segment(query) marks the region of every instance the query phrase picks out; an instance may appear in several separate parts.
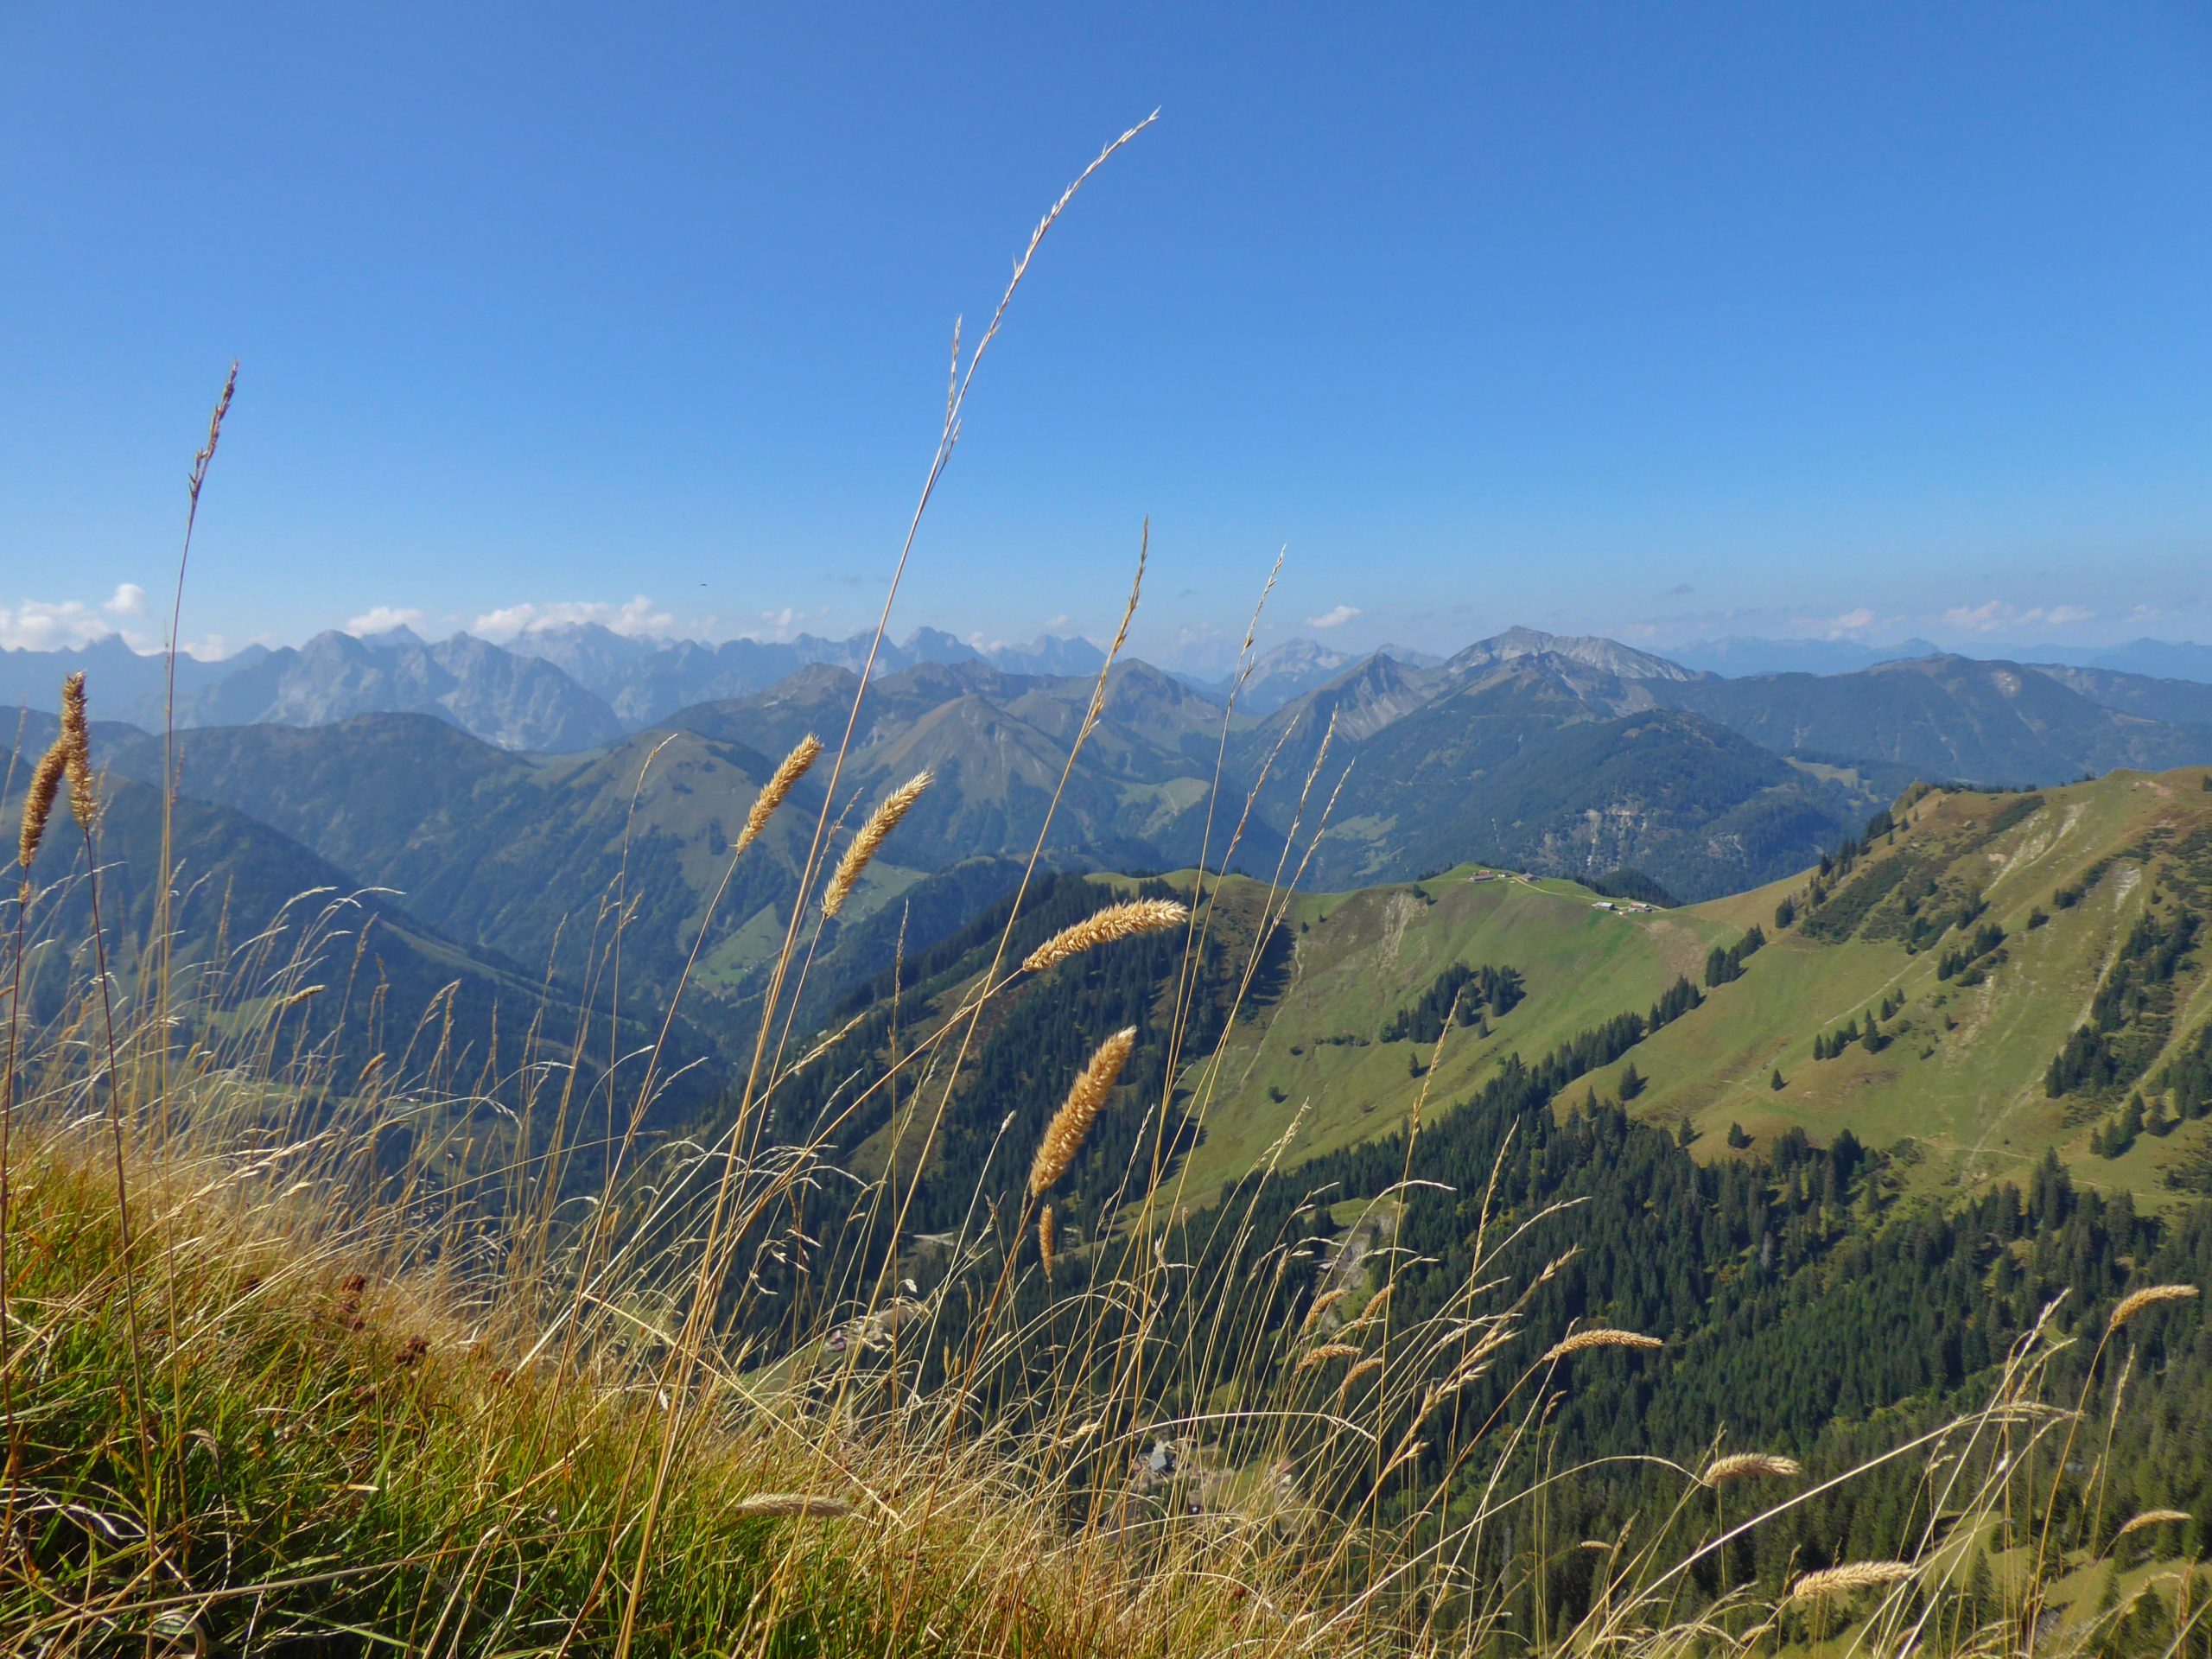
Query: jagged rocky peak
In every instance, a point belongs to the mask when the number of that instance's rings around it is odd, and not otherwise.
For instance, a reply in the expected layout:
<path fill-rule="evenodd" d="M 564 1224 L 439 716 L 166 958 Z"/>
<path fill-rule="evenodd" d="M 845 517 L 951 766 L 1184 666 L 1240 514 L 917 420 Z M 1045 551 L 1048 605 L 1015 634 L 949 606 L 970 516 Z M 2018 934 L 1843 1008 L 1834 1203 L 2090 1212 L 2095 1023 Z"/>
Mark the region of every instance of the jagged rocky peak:
<path fill-rule="evenodd" d="M 1665 658 L 1600 636 L 1560 636 L 1518 625 L 1470 646 L 1450 659 L 1447 666 L 1463 671 L 1499 665 L 1529 658 L 1556 658 L 1625 680 L 1693 681 L 1701 677 L 1697 672 Z"/>

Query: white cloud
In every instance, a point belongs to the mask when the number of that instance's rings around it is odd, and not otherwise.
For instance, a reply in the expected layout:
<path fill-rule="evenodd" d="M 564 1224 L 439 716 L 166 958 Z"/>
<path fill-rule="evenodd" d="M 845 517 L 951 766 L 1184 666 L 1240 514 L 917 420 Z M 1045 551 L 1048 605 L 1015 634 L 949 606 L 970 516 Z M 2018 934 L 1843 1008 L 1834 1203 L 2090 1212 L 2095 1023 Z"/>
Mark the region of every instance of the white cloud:
<path fill-rule="evenodd" d="M 1971 632 L 1989 632 L 1999 631 L 2009 625 L 2011 608 L 1996 601 L 1991 601 L 1976 607 L 1955 607 L 1943 613 L 1941 620 L 1951 627 Z"/>
<path fill-rule="evenodd" d="M 787 641 L 802 631 L 810 620 L 819 620 L 828 615 L 828 607 L 811 609 L 785 606 L 759 613 L 760 622 L 766 625 L 765 631 L 756 628 L 746 630 L 742 636 L 758 640 Z"/>
<path fill-rule="evenodd" d="M 1069 613 L 1063 612 L 1045 621 L 1044 627 L 1048 633 L 1057 633 L 1064 632 L 1072 626 L 1072 618 Z"/>
<path fill-rule="evenodd" d="M 483 613 L 475 620 L 472 632 L 492 639 L 511 639 L 524 633 L 590 623 L 598 624 L 616 633 L 631 637 L 663 636 L 676 628 L 676 619 L 642 594 L 620 606 L 594 601 L 568 601 L 541 605 L 526 601 Z"/>
<path fill-rule="evenodd" d="M 2035 628 L 2072 626 L 2094 620 L 2095 612 L 2075 605 L 2019 608 L 2005 601 L 1992 600 L 1977 606 L 1954 607 L 1942 613 L 1940 621 L 1955 630 L 1983 634 L 2013 632 Z"/>
<path fill-rule="evenodd" d="M 25 600 L 12 607 L 0 604 L 0 647 L 49 651 L 82 646 L 118 632 L 113 621 L 100 610 L 76 600 L 54 602 Z M 149 648 L 151 642 L 125 634 L 126 642 L 140 651 Z"/>
<path fill-rule="evenodd" d="M 127 582 L 119 584 L 103 608 L 115 616 L 136 617 L 144 615 L 148 610 L 148 600 L 144 589 L 136 583 Z"/>
<path fill-rule="evenodd" d="M 1357 618 L 1363 613 L 1359 607 L 1340 603 L 1321 614 L 1306 619 L 1306 626 L 1316 629 L 1327 629 L 1339 626 Z"/>
<path fill-rule="evenodd" d="M 348 620 L 344 625 L 345 632 L 359 636 L 384 632 L 402 626 L 410 627 L 423 619 L 424 613 L 417 607 L 397 607 L 386 605 L 378 605 Z"/>

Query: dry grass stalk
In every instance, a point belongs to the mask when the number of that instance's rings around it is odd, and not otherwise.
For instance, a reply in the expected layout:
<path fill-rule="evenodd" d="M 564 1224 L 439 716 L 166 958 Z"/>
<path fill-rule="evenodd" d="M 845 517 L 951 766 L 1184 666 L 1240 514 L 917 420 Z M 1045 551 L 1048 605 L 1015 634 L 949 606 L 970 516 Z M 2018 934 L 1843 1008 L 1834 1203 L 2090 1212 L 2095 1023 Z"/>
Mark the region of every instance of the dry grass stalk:
<path fill-rule="evenodd" d="M 62 712 L 59 743 L 65 752 L 65 767 L 69 787 L 72 811 L 80 827 L 90 830 L 97 810 L 91 760 L 84 672 L 75 671 L 65 677 L 62 690 Z"/>
<path fill-rule="evenodd" d="M 1639 1350 L 1656 1350 L 1663 1346 L 1662 1339 L 1641 1333 L 1611 1328 L 1599 1328 L 1577 1332 L 1555 1344 L 1542 1357 L 1541 1363 L 1548 1363 L 1581 1352 L 1601 1348 L 1622 1348 Z"/>
<path fill-rule="evenodd" d="M 741 853 L 757 838 L 797 783 L 822 753 L 823 744 L 810 732 L 786 756 L 754 799 L 734 850 Z"/>
<path fill-rule="evenodd" d="M 1910 1563 L 1891 1560 L 1869 1560 L 1846 1564 L 1803 1574 L 1792 1585 L 1783 1600 L 1788 1603 L 1894 1584 L 1911 1576 L 1915 1569 Z"/>
<path fill-rule="evenodd" d="M 210 464 L 218 447 L 221 426 L 234 397 L 238 365 L 235 359 L 230 368 L 224 388 L 212 413 L 205 445 L 195 455 L 189 483 L 191 505 L 195 508 Z"/>
<path fill-rule="evenodd" d="M 925 770 L 893 791 L 868 818 L 841 858 L 823 897 L 823 910 L 825 918 L 836 918 L 848 899 L 859 878 L 884 842 L 932 781 L 931 774 Z"/>
<path fill-rule="evenodd" d="M 1467 1355 L 1462 1358 L 1452 1374 L 1442 1382 L 1431 1385 L 1425 1394 L 1422 1410 L 1424 1415 L 1439 1402 L 1451 1396 L 1490 1370 L 1495 1353 L 1518 1335 L 1518 1327 L 1508 1321 L 1500 1324 L 1487 1333 Z"/>
<path fill-rule="evenodd" d="M 1041 1209 L 1038 1222 L 1038 1240 L 1041 1264 L 1047 1281 L 1052 1279 L 1057 1257 L 1057 1233 L 1054 1210 L 1049 1203 Z"/>
<path fill-rule="evenodd" d="M 1031 1198 L 1042 1198 L 1071 1164 L 1134 1049 L 1136 1030 L 1130 1026 L 1109 1037 L 1095 1052 L 1048 1126 L 1034 1157 L 1027 1184 Z"/>
<path fill-rule="evenodd" d="M 2136 1515 L 2121 1526 L 2114 1535 L 2114 1542 L 2139 1530 L 2166 1523 L 2185 1523 L 2191 1518 L 2187 1512 L 2171 1509 L 2160 1509 L 2144 1511 Z"/>
<path fill-rule="evenodd" d="M 1395 1281 L 1386 1284 L 1366 1302 L 1347 1328 L 1355 1329 L 1363 1326 L 1381 1318 L 1387 1308 L 1396 1287 Z"/>
<path fill-rule="evenodd" d="M 836 1031 L 823 1037 L 815 1046 L 794 1063 L 784 1075 L 783 1081 L 795 1077 L 849 1036 L 868 1016 L 873 1008 L 864 1008 Z"/>
<path fill-rule="evenodd" d="M 1783 1456 L 1755 1452 L 1742 1452 L 1717 1458 L 1706 1467 L 1699 1479 L 1710 1488 L 1738 1479 L 1758 1478 L 1790 1478 L 1802 1474 L 1802 1465 L 1795 1459 Z"/>
<path fill-rule="evenodd" d="M 1404 1465 L 1415 1459 L 1427 1448 L 1427 1440 L 1415 1440 L 1405 1446 L 1394 1456 L 1377 1478 L 1378 1482 L 1386 1478 Z"/>
<path fill-rule="evenodd" d="M 1179 900 L 1154 899 L 1127 901 L 1113 905 L 1058 932 L 1038 947 L 1024 960 L 1022 970 L 1034 974 L 1096 947 L 1185 924 L 1190 916 L 1188 907 Z"/>
<path fill-rule="evenodd" d="M 2196 1299 L 2200 1292 L 2195 1285 L 2168 1284 L 2145 1287 L 2131 1293 L 2115 1306 L 2107 1325 L 2107 1337 L 2117 1332 L 2138 1314 L 2153 1306 Z"/>
<path fill-rule="evenodd" d="M 321 983 L 307 986 L 291 993 L 284 997 L 278 1006 L 278 1012 L 288 1011 L 309 1001 L 323 993 L 327 988 Z"/>
<path fill-rule="evenodd" d="M 847 1516 L 855 1513 L 853 1504 L 840 1499 L 802 1494 L 756 1494 L 741 1500 L 734 1507 L 734 1513 L 741 1518 L 827 1520 Z"/>
<path fill-rule="evenodd" d="M 1356 1344 L 1343 1343 L 1330 1343 L 1319 1345 L 1300 1357 L 1294 1368 L 1294 1373 L 1300 1373 L 1335 1360 L 1357 1357 L 1363 1351 Z"/>

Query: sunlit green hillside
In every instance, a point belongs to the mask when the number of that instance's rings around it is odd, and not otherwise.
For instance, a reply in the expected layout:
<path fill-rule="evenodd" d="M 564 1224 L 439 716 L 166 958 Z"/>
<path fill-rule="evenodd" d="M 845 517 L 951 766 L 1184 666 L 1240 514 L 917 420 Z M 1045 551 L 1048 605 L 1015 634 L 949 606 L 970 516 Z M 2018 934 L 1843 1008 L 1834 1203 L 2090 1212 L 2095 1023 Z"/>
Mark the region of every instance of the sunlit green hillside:
<path fill-rule="evenodd" d="M 2088 1180 L 2157 1201 L 2201 1189 L 2212 1162 L 2212 1131 L 2189 1116 L 2187 1069 L 2212 1018 L 2212 982 L 2196 947 L 2196 918 L 2212 912 L 2212 792 L 2202 771 L 2129 773 L 2033 794 L 1923 791 L 1843 868 L 1684 909 L 1646 912 L 1574 885 L 1463 867 L 1422 882 L 1289 899 L 1282 912 L 1294 944 L 1292 970 L 1266 1014 L 1242 1021 L 1217 1055 L 1191 1061 L 1182 1081 L 1199 1098 L 1214 1069 L 1205 1137 L 1188 1166 L 1193 1192 L 1247 1169 L 1302 1109 L 1294 1160 L 1394 1128 L 1427 1090 L 1428 1112 L 1449 1109 L 1514 1052 L 1532 1062 L 1571 1036 L 1650 1004 L 1680 977 L 1694 982 L 1703 1002 L 1567 1089 L 1562 1101 L 1621 1097 L 1644 1119 L 1689 1132 L 1700 1157 L 1719 1157 L 1797 1128 L 1823 1144 L 1846 1128 L 1874 1147 L 1905 1145 L 1899 1162 L 1916 1185 L 1972 1185 L 2019 1175 L 2052 1147 Z M 1515 969 L 1527 995 L 1506 1014 L 1474 1008 L 1441 1044 L 1385 1032 L 1455 964 Z M 2110 1028 L 2076 1045 L 2077 1071 L 2051 1093 L 2050 1066 L 2078 1027 Z M 1755 926 L 1765 942 L 1711 983 L 1708 955 L 1738 945 Z M 2140 1093 L 2142 1128 L 2130 1127 L 2131 1100 Z"/>

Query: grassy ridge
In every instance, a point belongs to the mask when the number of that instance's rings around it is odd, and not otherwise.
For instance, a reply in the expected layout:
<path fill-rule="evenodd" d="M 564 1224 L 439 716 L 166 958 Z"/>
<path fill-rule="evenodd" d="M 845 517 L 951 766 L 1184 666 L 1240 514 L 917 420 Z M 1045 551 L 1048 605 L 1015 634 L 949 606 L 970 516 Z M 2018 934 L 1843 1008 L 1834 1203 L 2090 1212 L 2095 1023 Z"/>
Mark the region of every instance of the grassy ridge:
<path fill-rule="evenodd" d="M 1423 1084 L 1441 1104 L 1465 1097 L 1512 1052 L 1532 1060 L 1569 1035 L 1649 1003 L 1681 975 L 1700 982 L 1705 1003 L 1567 1091 L 1618 1099 L 1630 1066 L 1647 1085 L 1630 1103 L 1647 1121 L 1692 1128 L 1700 1156 L 1726 1156 L 1732 1124 L 1763 1144 L 1794 1128 L 1824 1143 L 1845 1128 L 1876 1147 L 1912 1141 L 1912 1183 L 1930 1189 L 2020 1179 L 2051 1148 L 2090 1183 L 2165 1203 L 2212 1140 L 2212 1119 L 2141 1137 L 2120 1158 L 2092 1155 L 2091 1132 L 2120 1107 L 2108 1095 L 2045 1093 L 2045 1068 L 2088 1007 L 2122 941 L 2153 905 L 2212 907 L 2190 837 L 2212 833 L 2212 796 L 2196 771 L 2122 774 L 2027 796 L 1940 791 L 1922 796 L 1826 902 L 1820 921 L 1778 928 L 1777 906 L 1808 899 L 1808 876 L 1679 910 L 1642 913 L 1597 908 L 1599 895 L 1569 882 L 1508 877 L 1465 866 L 1418 883 L 1294 898 L 1285 912 L 1296 947 L 1291 981 L 1262 1019 L 1234 1031 L 1220 1054 L 1185 1067 L 1186 1084 L 1217 1063 L 1219 1081 L 1189 1176 L 1196 1192 L 1236 1178 L 1305 1107 L 1293 1162 L 1386 1132 L 1402 1121 Z M 1452 964 L 1511 966 L 1525 976 L 1528 998 L 1484 1036 L 1456 1029 L 1430 1076 L 1433 1045 L 1380 1039 L 1384 1026 Z M 1969 928 L 1906 950 L 1899 876 L 1907 868 L 1935 886 L 1925 911 L 1977 891 L 2005 937 L 1974 982 L 1940 973 L 1944 952 L 1963 947 Z M 2171 1022 L 2145 1083 L 2212 1017 L 2212 980 L 2192 954 L 2176 979 Z M 1878 1052 L 1853 1042 L 1835 1058 L 1814 1059 L 1815 1039 L 1878 1009 L 1885 999 L 1902 999 Z M 1705 957 L 1758 925 L 1770 940 L 1732 982 L 1703 986 Z"/>
<path fill-rule="evenodd" d="M 1233 1033 L 1219 1055 L 1217 1103 L 1206 1117 L 1206 1136 L 1189 1160 L 1189 1189 L 1199 1194 L 1244 1175 L 1301 1108 L 1305 1113 L 1293 1154 L 1309 1158 L 1394 1128 L 1426 1084 L 1432 1099 L 1447 1103 L 1471 1090 L 1510 1052 L 1534 1057 L 1611 1013 L 1645 1006 L 1678 975 L 1696 973 L 1711 944 L 1733 939 L 1724 925 L 1684 911 L 1630 915 L 1593 908 L 1598 895 L 1564 880 L 1529 880 L 1467 865 L 1426 880 L 1337 895 L 1297 895 L 1284 918 L 1295 943 L 1289 982 L 1261 1017 Z M 1491 1020 L 1490 1037 L 1457 1028 L 1442 1045 L 1378 1039 L 1390 1016 L 1414 1001 L 1449 966 L 1508 965 L 1522 974 L 1527 995 L 1509 1014 Z M 1186 1065 L 1181 1082 L 1195 1090 L 1214 1061 L 1210 1056 Z M 1249 903 L 1253 895 L 1230 882 L 1227 903 Z"/>
<path fill-rule="evenodd" d="M 2069 1033 L 2087 1018 L 2092 997 L 2123 939 L 2165 885 L 2168 906 L 2202 902 L 2176 844 L 2212 825 L 2212 798 L 2192 771 L 2152 776 L 2128 773 L 2043 793 L 2043 804 L 1993 836 L 1987 833 L 2018 798 L 1970 793 L 1932 794 L 1913 806 L 1894 845 L 1876 849 L 1859 880 L 1891 861 L 1923 851 L 1954 887 L 1978 887 L 2005 940 L 1978 985 L 1939 977 L 1942 949 L 1960 944 L 1957 933 L 1910 956 L 1894 938 L 1877 938 L 1878 916 L 1842 942 L 1819 940 L 1803 928 L 1784 931 L 1681 1027 L 1658 1033 L 1629 1058 L 1652 1083 L 1637 1108 L 1659 1122 L 1688 1117 L 1717 1152 L 1732 1122 L 1760 1138 L 1797 1127 L 1823 1141 L 1846 1126 L 1871 1144 L 1887 1146 L 1909 1137 L 1925 1153 L 1922 1179 L 1971 1185 L 2019 1177 L 2053 1147 L 2085 1179 L 2156 1201 L 2171 1197 L 2165 1180 L 2212 1132 L 2203 1120 L 2143 1141 L 2119 1160 L 2091 1155 L 2090 1131 L 2113 1100 L 2046 1094 L 2045 1070 Z M 1878 1052 L 1855 1043 L 1834 1059 L 1813 1060 L 1813 1040 L 1887 998 L 1904 999 Z M 2212 977 L 2192 962 L 2179 976 L 2167 1055 L 2212 1015 Z M 1773 912 L 1764 894 L 1704 908 L 1744 925 Z M 2079 901 L 2062 908 L 2053 896 L 2070 886 L 2082 888 Z M 1618 1088 L 1618 1068 L 1592 1080 L 1601 1092 Z M 1786 1087 L 1770 1087 L 1778 1068 Z"/>

